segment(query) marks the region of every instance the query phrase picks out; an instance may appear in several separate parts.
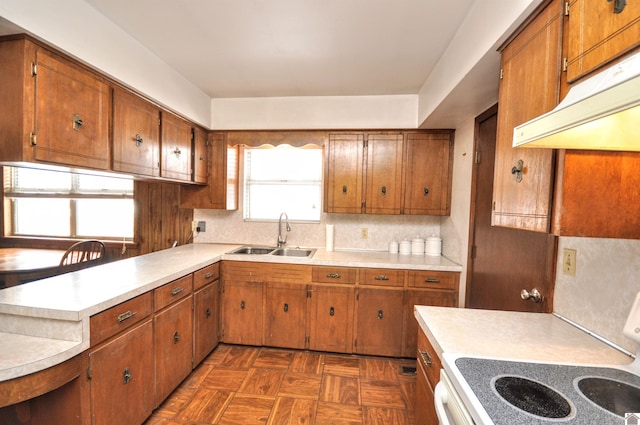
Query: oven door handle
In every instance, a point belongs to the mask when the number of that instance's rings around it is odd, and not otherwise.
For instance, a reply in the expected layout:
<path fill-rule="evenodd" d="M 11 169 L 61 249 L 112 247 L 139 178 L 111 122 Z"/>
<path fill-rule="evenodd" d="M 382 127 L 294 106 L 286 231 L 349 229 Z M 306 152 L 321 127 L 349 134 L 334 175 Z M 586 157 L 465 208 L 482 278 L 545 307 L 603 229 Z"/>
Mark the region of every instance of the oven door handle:
<path fill-rule="evenodd" d="M 445 405 L 448 401 L 448 395 L 447 390 L 444 383 L 440 381 L 436 385 L 434 391 L 434 403 L 437 417 L 440 425 L 452 425 L 449 419 L 446 409 Z"/>

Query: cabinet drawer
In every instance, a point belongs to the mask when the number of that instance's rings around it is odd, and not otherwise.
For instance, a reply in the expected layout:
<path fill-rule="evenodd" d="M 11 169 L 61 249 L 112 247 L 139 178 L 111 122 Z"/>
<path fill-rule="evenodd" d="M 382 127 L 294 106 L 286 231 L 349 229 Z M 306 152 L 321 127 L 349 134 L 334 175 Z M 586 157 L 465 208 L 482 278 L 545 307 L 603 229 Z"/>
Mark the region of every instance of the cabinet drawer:
<path fill-rule="evenodd" d="M 423 368 L 431 385 L 431 388 L 435 388 L 435 385 L 439 382 L 440 376 L 440 370 L 442 367 L 441 361 L 424 333 L 420 328 L 418 335 L 418 342 L 417 361 Z"/>
<path fill-rule="evenodd" d="M 265 271 L 267 264 L 263 263 L 236 261 L 224 261 L 222 264 L 222 272 L 223 280 L 228 281 L 240 281 L 263 282 L 266 274 Z"/>
<path fill-rule="evenodd" d="M 361 272 L 361 276 L 360 283 L 364 285 L 392 286 L 399 287 L 404 286 L 404 276 L 405 272 L 404 270 L 382 269 L 366 269 Z"/>
<path fill-rule="evenodd" d="M 408 286 L 420 288 L 443 289 L 455 290 L 457 288 L 459 277 L 459 273 L 452 272 L 432 271 L 409 271 L 408 278 Z"/>
<path fill-rule="evenodd" d="M 355 284 L 357 275 L 357 269 L 338 267 L 312 267 L 312 278 L 313 282 L 326 283 L 332 283 Z"/>
<path fill-rule="evenodd" d="M 311 281 L 310 267 L 306 266 L 285 264 L 272 264 L 269 270 L 269 280 L 278 282 L 297 283 L 307 283 Z"/>
<path fill-rule="evenodd" d="M 158 311 L 171 304 L 191 294 L 193 286 L 193 274 L 188 275 L 173 281 L 154 290 L 155 306 L 155 311 Z"/>
<path fill-rule="evenodd" d="M 194 272 L 193 277 L 194 287 L 194 291 L 203 287 L 209 283 L 219 279 L 220 273 L 220 267 L 218 262 L 209 266 L 203 268 Z"/>
<path fill-rule="evenodd" d="M 150 291 L 144 294 L 122 303 L 95 315 L 90 318 L 90 345 L 93 346 L 115 335 L 121 331 L 141 321 L 151 314 L 153 309 L 152 303 L 153 299 Z"/>

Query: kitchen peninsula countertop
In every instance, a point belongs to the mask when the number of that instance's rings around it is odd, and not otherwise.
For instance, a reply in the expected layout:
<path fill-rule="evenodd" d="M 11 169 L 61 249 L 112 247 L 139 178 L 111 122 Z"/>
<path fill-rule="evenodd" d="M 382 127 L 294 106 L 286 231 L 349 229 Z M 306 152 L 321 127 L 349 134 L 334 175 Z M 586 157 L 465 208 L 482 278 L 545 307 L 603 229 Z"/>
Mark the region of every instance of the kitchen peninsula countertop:
<path fill-rule="evenodd" d="M 0 290 L 0 340 L 6 349 L 0 352 L 0 382 L 40 371 L 63 362 L 81 353 L 89 347 L 89 318 L 93 315 L 174 280 L 220 260 L 258 261 L 316 265 L 327 265 L 351 267 L 394 268 L 461 272 L 461 266 L 443 257 L 402 255 L 376 251 L 328 251 L 319 248 L 311 258 L 225 254 L 242 245 L 204 244 L 190 244 L 106 264 L 13 287 Z"/>

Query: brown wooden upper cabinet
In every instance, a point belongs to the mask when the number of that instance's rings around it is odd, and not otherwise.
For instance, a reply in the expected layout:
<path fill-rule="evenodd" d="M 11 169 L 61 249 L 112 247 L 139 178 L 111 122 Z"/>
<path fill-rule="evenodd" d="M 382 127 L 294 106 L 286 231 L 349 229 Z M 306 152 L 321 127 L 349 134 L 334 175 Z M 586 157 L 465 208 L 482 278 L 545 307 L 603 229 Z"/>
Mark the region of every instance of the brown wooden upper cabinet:
<path fill-rule="evenodd" d="M 192 152 L 193 132 L 191 124 L 187 121 L 169 112 L 163 111 L 161 114 L 161 136 L 160 136 L 162 151 L 162 155 L 160 171 L 160 176 L 165 178 L 177 180 L 188 181 L 192 180 Z"/>
<path fill-rule="evenodd" d="M 433 132 L 418 132 L 335 133 L 330 134 L 325 154 L 325 211 L 332 213 L 404 214 L 422 214 L 447 215 L 450 211 L 453 135 L 453 131 Z"/>
<path fill-rule="evenodd" d="M 25 36 L 10 36 L 0 39 L 0 96 L 2 103 L 0 118 L 0 155 L 4 161 L 29 161 L 104 170 L 110 167 L 109 142 L 109 122 L 110 100 L 108 82 L 99 75 L 32 41 Z"/>
<path fill-rule="evenodd" d="M 116 171 L 144 176 L 160 177 L 159 151 L 160 145 L 160 108 L 138 96 L 121 88 L 115 88 L 113 98 L 113 169 Z"/>
<path fill-rule="evenodd" d="M 208 149 L 209 144 L 208 135 L 206 131 L 198 127 L 194 127 L 193 132 L 193 180 L 195 183 L 206 184 L 209 170 Z"/>
<path fill-rule="evenodd" d="M 433 215 L 441 215 L 445 216 L 450 214 L 453 167 L 453 152 L 454 132 L 448 130 L 414 133 L 407 133 L 405 144 L 404 204 L 403 213 L 414 215 L 418 214 Z"/>
<path fill-rule="evenodd" d="M 559 96 L 559 77 L 561 66 L 562 4 L 561 0 L 554 0 L 523 29 L 502 51 L 496 154 L 495 161 L 492 224 L 541 232 L 549 232 L 551 216 L 551 197 L 553 181 L 553 149 L 542 149 L 512 148 L 513 131 L 514 127 L 553 109 L 557 104 Z"/>
<path fill-rule="evenodd" d="M 608 38 L 602 34 L 609 34 L 612 28 L 607 22 L 619 19 L 609 17 L 613 3 L 591 4 L 589 12 L 581 0 L 571 3 L 569 25 L 562 26 L 565 3 L 558 0 L 553 0 L 537 13 L 520 32 L 514 36 L 502 52 L 502 79 L 500 83 L 496 158 L 495 166 L 492 221 L 494 225 L 551 233 L 562 236 L 621 238 L 640 239 L 640 217 L 637 207 L 640 203 L 640 174 L 632 172 L 640 167 L 640 153 L 620 152 L 512 148 L 513 128 L 554 108 L 563 93 L 564 78 L 574 79 L 613 58 L 627 53 L 631 47 L 639 45 L 638 28 L 638 4 L 628 4 L 621 14 L 631 14 L 625 18 L 630 26 L 623 31 L 624 36 L 617 33 Z M 561 73 L 562 44 L 568 49 L 570 58 L 575 56 L 575 46 L 589 47 L 593 36 L 587 36 L 579 31 L 597 33 L 605 45 L 596 47 L 597 54 L 585 51 L 584 58 L 573 62 L 582 64 L 581 70 L 572 72 L 571 76 Z M 631 42 L 627 36 L 631 33 L 635 34 Z M 606 7 L 606 13 L 600 10 Z"/>
<path fill-rule="evenodd" d="M 617 1 L 600 1 L 572 0 L 568 9 L 568 50 L 566 55 L 567 59 L 567 81 L 572 82 L 592 71 L 640 45 L 640 3 L 629 1 L 622 10 L 616 10 Z"/>
<path fill-rule="evenodd" d="M 180 186 L 180 208 L 187 208 L 218 209 L 234 210 L 238 209 L 238 146 L 228 146 L 225 132 L 213 132 L 208 135 L 208 142 L 205 142 L 206 156 L 208 174 L 205 180 L 207 186 Z M 198 152 L 198 137 L 196 132 L 196 176 L 199 172 L 198 165 L 200 156 Z"/>

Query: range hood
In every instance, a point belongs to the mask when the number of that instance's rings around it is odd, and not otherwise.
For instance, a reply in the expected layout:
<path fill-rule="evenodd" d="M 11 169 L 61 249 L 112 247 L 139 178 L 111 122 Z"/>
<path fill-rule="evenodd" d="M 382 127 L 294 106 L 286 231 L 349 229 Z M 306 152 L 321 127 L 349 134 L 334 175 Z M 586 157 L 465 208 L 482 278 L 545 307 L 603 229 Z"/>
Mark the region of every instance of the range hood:
<path fill-rule="evenodd" d="M 563 101 L 552 111 L 514 128 L 513 147 L 527 147 L 600 150 L 640 151 L 640 52 L 572 87 Z"/>

